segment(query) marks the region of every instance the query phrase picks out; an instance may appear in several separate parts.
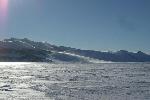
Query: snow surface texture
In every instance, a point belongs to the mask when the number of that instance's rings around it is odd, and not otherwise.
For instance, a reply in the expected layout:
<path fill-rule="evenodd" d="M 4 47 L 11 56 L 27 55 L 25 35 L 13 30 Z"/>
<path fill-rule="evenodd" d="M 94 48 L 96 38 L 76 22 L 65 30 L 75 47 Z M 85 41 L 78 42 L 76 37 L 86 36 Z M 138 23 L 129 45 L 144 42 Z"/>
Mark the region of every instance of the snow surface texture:
<path fill-rule="evenodd" d="M 0 63 L 0 100 L 150 100 L 150 64 L 146 63 L 110 63 L 104 64 L 106 63 L 98 64 L 58 64 L 38 63 Z"/>

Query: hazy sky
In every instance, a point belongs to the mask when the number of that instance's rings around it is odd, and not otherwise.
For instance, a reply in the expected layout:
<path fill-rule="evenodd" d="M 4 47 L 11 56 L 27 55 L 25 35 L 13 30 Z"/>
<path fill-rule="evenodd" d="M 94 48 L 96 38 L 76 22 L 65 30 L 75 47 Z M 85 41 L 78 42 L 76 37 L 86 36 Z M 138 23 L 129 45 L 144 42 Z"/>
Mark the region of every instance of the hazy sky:
<path fill-rule="evenodd" d="M 85 49 L 104 50 L 116 50 L 123 49 L 132 51 L 136 51 L 141 50 L 150 53 L 150 0 L 0 0 L 0 39 L 8 37 L 17 37 L 22 38 L 26 37 L 38 41 L 47 41 L 52 44 L 68 46 Z"/>

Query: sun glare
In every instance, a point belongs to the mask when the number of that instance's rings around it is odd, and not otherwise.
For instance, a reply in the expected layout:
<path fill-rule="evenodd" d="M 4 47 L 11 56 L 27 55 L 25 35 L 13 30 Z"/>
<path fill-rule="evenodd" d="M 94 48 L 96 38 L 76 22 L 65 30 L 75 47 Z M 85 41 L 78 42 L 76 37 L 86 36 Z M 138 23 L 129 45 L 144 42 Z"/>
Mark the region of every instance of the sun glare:
<path fill-rule="evenodd" d="M 4 11 L 2 12 L 7 11 L 8 5 L 8 0 L 0 0 L 0 11 Z"/>
<path fill-rule="evenodd" d="M 0 0 L 0 22 L 5 21 L 6 17 L 7 17 L 8 7 L 8 0 Z"/>
<path fill-rule="evenodd" d="M 0 65 L 21 65 L 30 64 L 30 62 L 0 62 Z"/>

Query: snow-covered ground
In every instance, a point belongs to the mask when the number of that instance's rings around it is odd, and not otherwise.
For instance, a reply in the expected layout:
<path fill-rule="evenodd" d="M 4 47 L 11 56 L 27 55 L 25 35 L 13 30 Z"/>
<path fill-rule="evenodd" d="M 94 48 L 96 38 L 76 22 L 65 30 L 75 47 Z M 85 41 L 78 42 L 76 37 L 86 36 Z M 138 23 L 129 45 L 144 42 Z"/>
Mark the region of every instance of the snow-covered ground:
<path fill-rule="evenodd" d="M 59 64 L 37 63 L 11 63 L 5 62 L 7 63 L 0 63 L 0 100 L 150 100 L 150 64 L 146 63 L 112 63 L 90 64 Z"/>

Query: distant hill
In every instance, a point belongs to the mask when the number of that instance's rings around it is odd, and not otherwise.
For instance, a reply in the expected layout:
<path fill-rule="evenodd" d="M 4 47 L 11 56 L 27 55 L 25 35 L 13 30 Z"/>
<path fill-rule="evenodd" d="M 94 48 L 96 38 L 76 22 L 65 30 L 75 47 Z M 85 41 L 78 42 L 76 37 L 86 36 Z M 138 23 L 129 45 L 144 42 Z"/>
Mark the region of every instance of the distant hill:
<path fill-rule="evenodd" d="M 33 62 L 59 62 L 65 63 L 63 62 L 70 63 L 77 63 L 75 62 L 82 63 L 92 63 L 111 62 L 150 62 L 150 55 L 144 53 L 140 51 L 139 51 L 136 53 L 130 52 L 123 50 L 122 50 L 115 52 L 105 52 L 89 50 L 82 50 L 74 48 L 69 47 L 52 45 L 46 42 L 37 42 L 30 40 L 26 38 L 22 39 L 12 38 L 8 39 L 5 39 L 1 41 L 0 42 L 0 61 L 7 61 L 24 62 L 22 61 Z"/>

